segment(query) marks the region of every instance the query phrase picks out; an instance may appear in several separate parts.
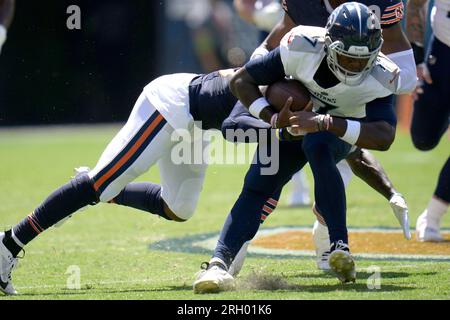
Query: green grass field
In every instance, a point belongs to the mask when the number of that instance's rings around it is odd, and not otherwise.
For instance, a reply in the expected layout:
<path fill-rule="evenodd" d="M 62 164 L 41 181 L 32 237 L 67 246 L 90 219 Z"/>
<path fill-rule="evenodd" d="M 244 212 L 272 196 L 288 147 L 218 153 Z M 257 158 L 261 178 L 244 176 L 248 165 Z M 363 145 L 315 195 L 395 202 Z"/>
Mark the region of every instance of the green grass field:
<path fill-rule="evenodd" d="M 184 253 L 149 249 L 149 245 L 158 241 L 220 231 L 225 218 L 240 191 L 247 165 L 214 165 L 209 168 L 204 188 L 196 214 L 190 221 L 180 224 L 163 220 L 149 214 L 118 206 L 102 204 L 77 214 L 62 227 L 49 229 L 26 248 L 26 255 L 13 277 L 19 296 L 13 298 L 0 296 L 0 299 L 253 299 L 450 299 L 450 261 L 376 261 L 357 259 L 358 277 L 356 284 L 341 285 L 336 278 L 316 270 L 313 258 L 296 258 L 280 259 L 250 255 L 239 278 L 237 291 L 210 295 L 194 295 L 191 284 L 201 262 L 209 260 L 210 253 Z M 82 165 L 94 166 L 103 149 L 119 127 L 100 126 L 96 127 L 56 127 L 0 130 L 0 228 L 5 229 L 15 224 L 32 210 L 52 191 L 71 177 L 73 168 Z M 423 153 L 414 149 L 408 135 L 399 133 L 391 151 L 376 154 L 396 186 L 405 196 L 409 204 L 412 227 L 434 191 L 437 176 L 448 154 L 447 136 L 433 152 Z M 387 201 L 354 177 L 348 190 L 348 225 L 360 227 L 380 226 L 398 227 Z M 280 208 L 264 223 L 263 228 L 291 225 L 309 226 L 315 219 L 309 209 L 292 209 L 285 207 L 289 189 L 284 191 Z M 375 264 L 381 268 L 381 289 L 369 291 L 366 279 L 371 276 L 367 268 Z M 71 265 L 80 269 L 81 288 L 77 290 L 66 288 Z M 159 181 L 157 169 L 153 169 L 139 180 Z M 442 227 L 450 228 L 450 216 L 446 215 Z"/>

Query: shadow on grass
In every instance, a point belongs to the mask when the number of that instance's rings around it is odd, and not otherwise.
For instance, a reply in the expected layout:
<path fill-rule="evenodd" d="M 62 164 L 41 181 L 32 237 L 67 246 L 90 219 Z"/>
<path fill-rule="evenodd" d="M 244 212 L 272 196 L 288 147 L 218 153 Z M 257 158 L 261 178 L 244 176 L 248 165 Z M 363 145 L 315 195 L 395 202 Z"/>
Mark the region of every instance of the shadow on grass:
<path fill-rule="evenodd" d="M 406 278 L 411 276 L 415 276 L 419 275 L 424 276 L 432 276 L 438 274 L 437 272 L 416 272 L 412 273 L 404 272 L 380 272 L 380 277 L 385 279 Z M 284 278 L 336 278 L 332 272 L 325 272 L 320 273 L 303 273 L 291 274 L 283 275 Z M 367 279 L 375 274 L 374 273 L 359 271 L 357 274 L 357 279 Z"/>
<path fill-rule="evenodd" d="M 276 291 L 280 292 L 287 291 L 291 292 L 295 291 L 302 292 L 331 292 L 339 290 L 353 292 L 388 292 L 410 290 L 414 290 L 414 287 L 389 284 L 383 284 L 383 279 L 402 278 L 410 276 L 410 274 L 401 272 L 386 272 L 380 274 L 381 282 L 380 289 L 368 288 L 368 283 L 372 283 L 373 273 L 361 272 L 358 273 L 356 283 L 343 284 L 339 283 L 334 274 L 330 273 L 316 274 L 308 274 L 302 273 L 288 276 L 265 274 L 260 272 L 251 274 L 237 281 L 237 290 L 255 290 Z M 329 284 L 309 284 L 305 285 L 301 284 L 302 280 L 306 278 L 316 278 L 326 280 L 333 280 L 337 283 Z M 423 275 L 432 275 L 437 274 L 434 272 L 420 273 Z M 287 279 L 291 279 L 288 283 Z M 291 282 L 298 282 L 295 284 Z"/>

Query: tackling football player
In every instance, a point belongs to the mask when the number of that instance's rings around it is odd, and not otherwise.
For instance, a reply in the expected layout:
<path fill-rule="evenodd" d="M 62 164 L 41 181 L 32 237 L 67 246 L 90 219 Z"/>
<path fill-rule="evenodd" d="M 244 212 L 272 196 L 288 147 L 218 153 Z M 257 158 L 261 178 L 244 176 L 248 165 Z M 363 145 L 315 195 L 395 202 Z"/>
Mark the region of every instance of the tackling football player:
<path fill-rule="evenodd" d="M 450 1 L 436 0 L 431 13 L 432 28 L 434 34 L 425 55 L 423 47 L 428 1 L 426 0 L 409 0 L 407 10 L 407 31 L 415 52 L 419 80 L 423 81 L 423 85 L 417 87 L 415 96 L 416 100 L 413 113 L 411 128 L 411 137 L 416 148 L 423 151 L 431 150 L 436 147 L 442 137 L 448 129 L 450 112 Z M 419 241 L 442 241 L 443 239 L 440 233 L 440 225 L 442 217 L 448 210 L 450 199 L 450 158 L 448 158 L 440 173 L 435 191 L 427 207 L 418 218 L 416 224 L 416 235 Z"/>
<path fill-rule="evenodd" d="M 263 175 L 260 170 L 265 166 L 258 162 L 252 164 L 246 176 L 243 188 L 224 225 L 212 259 L 194 283 L 194 291 L 200 293 L 215 292 L 229 288 L 233 283 L 233 276 L 228 273 L 230 265 L 243 244 L 254 237 L 260 225 L 260 210 L 268 199 L 283 187 L 295 172 L 299 170 L 308 162 L 314 175 L 316 207 L 323 217 L 328 226 L 331 244 L 328 250 L 330 267 L 342 282 L 354 281 L 356 275 L 354 262 L 349 250 L 346 223 L 346 201 L 344 183 L 335 164 L 347 156 L 353 145 L 369 149 L 388 150 L 395 137 L 396 118 L 393 109 L 393 94 L 399 90 L 399 68 L 380 52 L 383 41 L 379 20 L 368 7 L 356 2 L 350 2 L 340 6 L 330 15 L 326 28 L 300 26 L 295 28 L 283 38 L 279 47 L 263 57 L 249 62 L 235 74 L 230 83 L 233 92 L 254 116 L 263 120 L 274 128 L 284 127 L 287 123 L 307 133 L 301 141 L 279 143 L 279 171 L 273 175 Z M 288 100 L 281 113 L 276 113 L 262 96 L 258 86 L 273 84 L 287 76 L 302 82 L 313 96 L 313 112 L 303 111 L 292 113 L 289 109 L 292 100 Z"/>
<path fill-rule="evenodd" d="M 7 232 L 0 232 L 0 291 L 9 294 L 16 294 L 12 281 L 12 273 L 17 263 L 17 255 L 26 245 L 44 231 L 60 222 L 81 208 L 101 202 L 110 202 L 135 208 L 160 216 L 166 219 L 180 222 L 188 220 L 194 213 L 202 187 L 207 166 L 205 162 L 197 163 L 178 163 L 171 158 L 171 149 L 179 142 L 171 136 L 178 130 L 192 131 L 199 122 L 204 130 L 221 128 L 223 122 L 229 115 L 238 99 L 230 92 L 229 82 L 235 70 L 229 69 L 201 75 L 193 74 L 176 74 L 159 77 L 146 86 L 136 102 L 127 122 L 105 149 L 94 169 L 88 172 L 79 174 L 69 182 L 56 190 L 26 217 Z M 150 183 L 130 183 L 156 163 L 158 163 L 161 180 L 161 185 Z M 187 148 L 194 148 L 194 142 L 182 141 Z M 254 127 L 265 123 L 255 119 Z M 201 139 L 204 149 L 208 144 Z"/>

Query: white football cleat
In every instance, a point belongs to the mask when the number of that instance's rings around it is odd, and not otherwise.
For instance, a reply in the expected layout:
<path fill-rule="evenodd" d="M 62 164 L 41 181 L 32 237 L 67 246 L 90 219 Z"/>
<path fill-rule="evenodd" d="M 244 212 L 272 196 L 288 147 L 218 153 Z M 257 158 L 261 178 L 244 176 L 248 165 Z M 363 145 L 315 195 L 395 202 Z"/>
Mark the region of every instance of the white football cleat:
<path fill-rule="evenodd" d="M 328 230 L 327 226 L 322 225 L 318 220 L 316 220 L 312 229 L 313 241 L 315 246 L 316 252 L 316 261 L 318 269 L 326 271 L 330 271 L 330 268 L 328 260 L 330 252 L 329 253 L 330 247 L 330 242 Z"/>
<path fill-rule="evenodd" d="M 391 207 L 392 208 L 395 215 L 402 228 L 405 239 L 409 240 L 411 239 L 411 235 L 409 223 L 408 207 L 404 198 L 401 194 L 397 193 L 391 197 L 391 198 L 389 202 Z"/>
<path fill-rule="evenodd" d="M 329 264 L 331 269 L 342 283 L 346 283 L 351 282 L 355 283 L 356 279 L 356 270 L 354 261 L 352 256 L 349 250 L 349 246 L 340 240 L 335 244 L 333 243 L 330 249 L 331 253 L 329 257 Z"/>
<path fill-rule="evenodd" d="M 194 293 L 200 294 L 209 293 L 217 293 L 222 291 L 226 291 L 234 289 L 234 280 L 233 276 L 228 273 L 224 268 L 224 265 L 219 258 L 213 258 L 209 263 L 203 263 L 201 268 L 206 264 L 206 269 L 202 270 L 197 274 L 197 278 L 193 285 Z"/>
<path fill-rule="evenodd" d="M 228 273 L 234 277 L 238 275 L 242 268 L 247 254 L 248 248 L 249 244 L 250 246 L 250 241 L 246 241 L 243 245 L 236 256 L 235 257 L 228 271 Z"/>
<path fill-rule="evenodd" d="M 427 209 L 418 217 L 416 224 L 416 236 L 418 241 L 425 242 L 440 242 L 444 240 L 440 233 L 439 226 L 435 224 L 430 223 L 429 219 L 427 219 Z"/>
<path fill-rule="evenodd" d="M 83 174 L 87 174 L 90 170 L 90 168 L 86 166 L 81 166 L 83 167 L 74 168 L 74 172 L 75 174 L 76 175 L 72 176 L 72 179 L 77 177 Z M 72 214 L 57 222 L 54 226 L 55 228 L 59 228 L 71 218 L 73 214 Z M 87 210 L 88 206 L 84 206 L 75 212 L 79 212 Z"/>
<path fill-rule="evenodd" d="M 0 291 L 8 295 L 16 295 L 17 293 L 12 283 L 12 279 L 11 275 L 13 270 L 18 264 L 18 259 L 13 257 L 11 253 L 5 246 L 3 243 L 3 238 L 5 237 L 5 233 L 1 232 L 0 235 Z"/>

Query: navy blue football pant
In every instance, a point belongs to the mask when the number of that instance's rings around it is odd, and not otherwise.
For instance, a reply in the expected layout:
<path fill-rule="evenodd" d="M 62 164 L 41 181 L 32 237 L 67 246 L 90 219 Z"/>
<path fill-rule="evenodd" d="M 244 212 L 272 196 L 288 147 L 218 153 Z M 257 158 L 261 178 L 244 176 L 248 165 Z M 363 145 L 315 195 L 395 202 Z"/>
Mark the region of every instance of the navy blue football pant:
<path fill-rule="evenodd" d="M 414 106 L 411 128 L 411 134 L 412 140 L 416 148 L 423 151 L 431 150 L 437 146 L 441 138 L 448 129 L 450 113 L 450 47 L 449 47 L 434 37 L 430 42 L 430 46 L 426 61 L 428 66 L 433 83 L 431 84 L 424 83 L 423 87 L 424 93 L 420 95 Z M 449 159 L 441 171 L 435 195 L 447 202 L 450 202 L 450 178 Z"/>
<path fill-rule="evenodd" d="M 219 239 L 214 255 L 229 265 L 245 242 L 252 239 L 258 230 L 260 223 L 260 212 L 267 199 L 273 195 L 280 192 L 284 185 L 291 179 L 292 175 L 301 169 L 309 161 L 314 176 L 316 205 L 323 216 L 329 228 L 330 240 L 334 242 L 341 240 L 348 243 L 346 224 L 346 202 L 344 185 L 340 174 L 336 167 L 336 163 L 345 158 L 350 150 L 351 146 L 329 132 L 320 132 L 306 135 L 303 140 L 291 142 L 280 142 L 277 156 L 279 163 L 279 169 L 277 173 L 272 175 L 262 175 L 261 171 L 265 166 L 260 161 L 254 161 L 246 175 L 242 191 L 226 220 Z M 258 160 L 258 155 L 260 148 L 265 147 L 259 144 L 254 157 Z"/>

